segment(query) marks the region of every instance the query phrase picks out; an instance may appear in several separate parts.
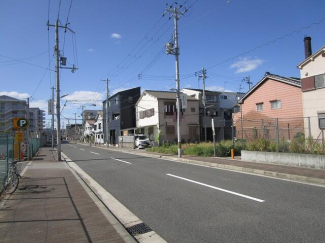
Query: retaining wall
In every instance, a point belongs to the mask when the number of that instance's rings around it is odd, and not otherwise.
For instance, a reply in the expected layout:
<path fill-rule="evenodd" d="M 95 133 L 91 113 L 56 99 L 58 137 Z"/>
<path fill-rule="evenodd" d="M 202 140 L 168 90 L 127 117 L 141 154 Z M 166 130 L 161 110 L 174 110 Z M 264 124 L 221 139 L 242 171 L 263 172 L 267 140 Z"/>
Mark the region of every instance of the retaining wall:
<path fill-rule="evenodd" d="M 301 167 L 319 169 L 325 170 L 325 156 L 323 155 L 304 154 L 286 153 L 269 152 L 251 151 L 247 151 L 241 150 L 241 160 L 245 161 L 276 164 L 284 165 Z"/>

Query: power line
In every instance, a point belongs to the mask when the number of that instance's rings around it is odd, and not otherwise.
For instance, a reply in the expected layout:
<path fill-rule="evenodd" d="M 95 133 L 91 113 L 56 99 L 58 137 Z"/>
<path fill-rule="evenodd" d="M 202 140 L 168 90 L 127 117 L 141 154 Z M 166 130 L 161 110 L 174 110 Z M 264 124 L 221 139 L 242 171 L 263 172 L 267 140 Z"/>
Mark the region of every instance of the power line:
<path fill-rule="evenodd" d="M 44 67 L 37 65 L 27 62 L 26 62 L 22 60 L 17 59 L 6 56 L 0 54 L 0 56 L 5 58 L 13 60 L 19 62 L 23 63 L 36 67 L 43 69 L 50 70 L 50 71 L 54 71 L 54 70 Z"/>
<path fill-rule="evenodd" d="M 264 43 L 249 50 L 243 52 L 232 57 L 222 61 L 216 64 L 209 67 L 208 68 L 208 69 L 212 69 L 224 63 L 228 62 L 246 54 L 250 54 L 249 53 L 257 50 L 267 46 L 271 44 L 273 44 L 280 40 L 282 40 L 295 34 L 299 33 L 303 30 L 308 29 L 315 25 L 318 25 L 324 21 L 325 21 L 325 17 L 316 22 L 312 23 L 307 26 L 302 27 L 299 29 L 295 30 L 280 37 L 278 37 L 274 39 Z"/>

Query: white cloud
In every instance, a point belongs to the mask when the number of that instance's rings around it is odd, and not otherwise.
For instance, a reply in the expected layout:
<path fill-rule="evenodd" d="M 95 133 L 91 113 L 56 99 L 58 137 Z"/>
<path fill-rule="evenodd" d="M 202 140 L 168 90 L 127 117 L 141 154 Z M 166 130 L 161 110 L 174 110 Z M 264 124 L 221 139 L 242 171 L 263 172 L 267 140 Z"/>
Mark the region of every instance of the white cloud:
<path fill-rule="evenodd" d="M 93 48 L 89 48 L 88 50 L 87 48 L 87 52 L 93 52 L 95 50 Z"/>
<path fill-rule="evenodd" d="M 225 88 L 221 86 L 217 86 L 213 85 L 215 86 L 210 86 L 206 87 L 206 90 L 214 91 L 229 92 L 234 92 L 231 90 L 223 89 Z"/>
<path fill-rule="evenodd" d="M 254 59 L 246 58 L 246 57 L 244 58 L 240 58 L 239 61 L 236 62 L 231 65 L 230 68 L 236 68 L 235 74 L 236 73 L 240 73 L 247 72 L 251 71 L 255 69 L 259 66 L 264 63 L 264 60 L 256 58 Z"/>
<path fill-rule="evenodd" d="M 33 108 L 38 108 L 42 110 L 46 110 L 47 112 L 48 106 L 48 101 L 46 100 L 32 100 L 30 103 L 30 107 Z"/>
<path fill-rule="evenodd" d="M 122 37 L 120 34 L 116 33 L 112 33 L 111 36 L 111 38 L 116 39 L 121 39 Z"/>
<path fill-rule="evenodd" d="M 18 99 L 24 99 L 29 97 L 30 95 L 26 93 L 19 93 L 15 91 L 6 92 L 8 91 L 6 91 L 2 91 L 1 90 L 0 95 L 4 95 L 12 97 Z"/>
<path fill-rule="evenodd" d="M 72 103 L 76 104 L 76 106 L 79 106 L 83 104 L 96 104 L 96 106 L 101 106 L 104 95 L 105 94 L 97 92 L 89 91 L 75 91 L 74 93 L 63 98 L 63 99 L 68 101 L 67 105 L 71 104 Z"/>

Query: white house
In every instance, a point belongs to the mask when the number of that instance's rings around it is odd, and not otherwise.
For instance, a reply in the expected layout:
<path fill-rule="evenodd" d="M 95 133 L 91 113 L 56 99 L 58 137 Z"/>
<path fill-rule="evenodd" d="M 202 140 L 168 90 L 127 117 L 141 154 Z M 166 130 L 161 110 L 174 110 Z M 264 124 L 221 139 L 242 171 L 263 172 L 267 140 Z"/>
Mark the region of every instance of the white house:
<path fill-rule="evenodd" d="M 156 143 L 159 141 L 167 141 L 171 143 L 177 141 L 177 124 L 176 101 L 176 93 L 174 92 L 159 91 L 145 90 L 142 94 L 135 106 L 136 108 L 136 126 L 138 134 L 144 134 L 148 136 L 150 140 Z M 181 119 L 181 137 L 183 142 L 193 142 L 199 140 L 199 101 L 194 97 L 187 96 L 187 108 L 182 110 Z"/>
<path fill-rule="evenodd" d="M 104 142 L 103 125 L 103 111 L 99 111 L 96 116 L 95 120 L 94 127 L 95 143 L 99 144 L 103 144 Z"/>
<path fill-rule="evenodd" d="M 322 136 L 320 126 L 323 126 L 325 129 L 325 46 L 324 46 L 312 55 L 311 50 L 311 37 L 305 37 L 305 60 L 297 66 L 300 70 L 301 80 L 302 97 L 303 103 L 303 116 L 305 117 L 304 121 L 305 133 L 306 137 L 311 135 L 314 139 L 318 139 L 320 140 Z"/>
<path fill-rule="evenodd" d="M 94 131 L 95 121 L 94 119 L 88 119 L 90 120 L 86 120 L 85 123 L 84 136 L 85 137 L 89 137 L 93 135 L 94 135 Z"/>

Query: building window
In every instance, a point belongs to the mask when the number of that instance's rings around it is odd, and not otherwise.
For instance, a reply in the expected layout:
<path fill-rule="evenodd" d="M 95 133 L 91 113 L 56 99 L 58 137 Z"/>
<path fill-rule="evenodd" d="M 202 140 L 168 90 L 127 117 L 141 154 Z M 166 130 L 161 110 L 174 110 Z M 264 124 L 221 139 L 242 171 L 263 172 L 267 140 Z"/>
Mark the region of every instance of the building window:
<path fill-rule="evenodd" d="M 217 102 L 217 95 L 206 95 L 206 98 L 207 102 Z"/>
<path fill-rule="evenodd" d="M 282 107 L 281 104 L 281 100 L 277 100 L 269 102 L 271 103 L 271 109 L 280 109 Z"/>
<path fill-rule="evenodd" d="M 108 102 L 108 107 L 112 106 L 111 105 L 111 102 L 109 100 Z"/>
<path fill-rule="evenodd" d="M 317 89 L 321 88 L 325 88 L 325 74 L 323 74 L 315 76 L 315 88 Z"/>
<path fill-rule="evenodd" d="M 256 103 L 257 111 L 263 111 L 263 103 L 258 103 L 257 105 Z M 271 104 L 272 106 L 272 101 Z"/>
<path fill-rule="evenodd" d="M 220 99 L 228 99 L 227 95 L 220 95 Z"/>
<path fill-rule="evenodd" d="M 138 118 L 141 119 L 148 117 L 150 117 L 154 116 L 155 112 L 154 113 L 154 108 L 150 108 L 152 109 L 142 110 L 144 111 L 139 111 Z"/>
<path fill-rule="evenodd" d="M 101 129 L 101 123 L 98 124 L 98 129 Z"/>
<path fill-rule="evenodd" d="M 118 98 L 115 98 L 115 103 L 117 106 L 118 102 Z"/>
<path fill-rule="evenodd" d="M 112 114 L 112 120 L 116 120 L 120 119 L 120 114 L 118 113 L 116 114 Z"/>
<path fill-rule="evenodd" d="M 173 115 L 174 113 L 175 111 L 176 113 L 176 105 L 175 103 L 167 102 L 165 104 L 165 115 Z"/>
<path fill-rule="evenodd" d="M 192 107 L 191 110 L 191 112 L 195 112 L 195 108 Z"/>
<path fill-rule="evenodd" d="M 173 125 L 167 125 L 166 128 L 166 134 L 174 135 L 175 133 L 175 126 Z"/>

